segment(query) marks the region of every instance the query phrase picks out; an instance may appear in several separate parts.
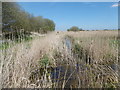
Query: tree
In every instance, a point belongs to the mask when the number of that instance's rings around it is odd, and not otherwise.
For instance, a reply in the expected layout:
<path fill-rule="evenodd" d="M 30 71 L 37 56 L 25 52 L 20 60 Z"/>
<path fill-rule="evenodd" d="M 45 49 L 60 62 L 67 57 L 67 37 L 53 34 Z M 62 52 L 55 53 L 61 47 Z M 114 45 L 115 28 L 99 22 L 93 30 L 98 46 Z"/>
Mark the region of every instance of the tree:
<path fill-rule="evenodd" d="M 2 7 L 3 5 L 2 11 L 3 21 L 2 26 L 3 24 L 3 32 L 7 32 L 16 31 L 23 29 L 28 32 L 33 32 L 46 33 L 48 31 L 54 31 L 55 29 L 55 24 L 52 20 L 46 19 L 41 16 L 35 17 L 27 12 L 21 9 L 21 8 L 17 3 L 13 2 L 3 2 Z"/>
<path fill-rule="evenodd" d="M 26 31 L 29 30 L 29 13 L 25 12 L 25 11 L 20 9 L 20 7 L 17 3 L 11 2 L 3 2 L 3 3 L 2 7 L 3 5 L 2 9 L 3 23 L 3 31 L 7 31 L 10 32 L 12 30 L 16 30 L 25 29 Z"/>
<path fill-rule="evenodd" d="M 18 19 L 17 17 L 19 13 L 18 10 L 19 12 L 19 6 L 15 3 L 7 2 L 3 2 L 2 7 L 2 21 L 3 31 L 10 31 L 11 30 L 10 27 L 12 26 L 14 26 L 15 22 L 19 20 Z M 13 28 L 15 27 L 11 27 Z"/>
<path fill-rule="evenodd" d="M 54 31 L 55 29 L 55 24 L 52 20 L 46 19 L 44 19 L 44 30 L 45 32 L 50 31 Z"/>

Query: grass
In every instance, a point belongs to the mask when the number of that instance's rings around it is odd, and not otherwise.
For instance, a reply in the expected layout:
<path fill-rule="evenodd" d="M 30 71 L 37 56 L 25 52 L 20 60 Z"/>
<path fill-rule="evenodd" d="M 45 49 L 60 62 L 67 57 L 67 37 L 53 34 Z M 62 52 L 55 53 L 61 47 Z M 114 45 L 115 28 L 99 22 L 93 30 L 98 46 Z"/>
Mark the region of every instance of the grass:
<path fill-rule="evenodd" d="M 113 40 L 115 39 L 112 40 L 111 38 L 110 42 L 110 46 L 116 48 L 117 48 L 120 43 L 120 40 Z"/>
<path fill-rule="evenodd" d="M 10 48 L 14 45 L 19 44 L 22 42 L 22 43 L 25 42 L 31 42 L 29 41 L 33 40 L 33 38 L 29 36 L 21 39 L 12 40 L 14 41 L 0 43 L 0 50 L 2 50 Z"/>
<path fill-rule="evenodd" d="M 41 58 L 43 59 L 40 59 L 39 63 L 42 68 L 44 68 L 49 65 L 49 61 L 50 61 L 48 56 L 46 55 L 45 55 Z"/>
<path fill-rule="evenodd" d="M 9 45 L 8 43 L 4 43 L 0 44 L 0 50 L 5 49 L 6 49 L 10 46 Z"/>
<path fill-rule="evenodd" d="M 59 88 L 63 88 L 67 87 L 74 88 L 115 88 L 119 87 L 119 85 L 118 70 L 115 68 L 118 63 L 118 47 L 119 41 L 117 38 L 118 31 L 82 31 L 80 32 L 58 32 L 60 33 L 53 32 L 48 34 L 44 37 L 38 37 L 33 39 L 29 38 L 25 40 L 10 47 L 2 45 L 6 48 L 2 50 L 1 57 L 1 66 L 0 71 L 2 74 L 2 81 L 1 86 L 4 88 Z M 60 81 L 54 82 L 51 77 L 51 72 L 56 72 L 56 67 L 60 73 L 58 78 L 63 78 L 63 81 Z M 65 37 L 69 41 L 71 45 L 66 45 Z M 62 72 L 60 72 L 58 67 L 61 67 Z M 32 82 L 30 78 L 32 75 Z M 72 46 L 68 49 L 68 46 Z"/>

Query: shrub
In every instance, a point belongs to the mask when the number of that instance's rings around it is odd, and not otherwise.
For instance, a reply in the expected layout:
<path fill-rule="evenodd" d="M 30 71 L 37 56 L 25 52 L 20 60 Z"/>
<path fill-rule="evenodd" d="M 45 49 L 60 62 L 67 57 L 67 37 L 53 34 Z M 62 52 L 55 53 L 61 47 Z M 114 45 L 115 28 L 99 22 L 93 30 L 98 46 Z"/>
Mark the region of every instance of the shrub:
<path fill-rule="evenodd" d="M 68 31 L 83 31 L 82 28 L 78 28 L 77 26 L 74 26 L 69 29 L 66 30 Z"/>

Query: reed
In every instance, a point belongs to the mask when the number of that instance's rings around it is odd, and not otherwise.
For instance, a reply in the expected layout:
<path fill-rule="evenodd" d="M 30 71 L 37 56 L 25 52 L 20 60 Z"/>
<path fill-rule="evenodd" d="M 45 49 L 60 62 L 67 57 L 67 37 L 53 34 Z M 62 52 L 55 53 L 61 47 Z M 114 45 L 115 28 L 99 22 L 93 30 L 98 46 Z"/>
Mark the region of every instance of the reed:
<path fill-rule="evenodd" d="M 0 70 L 1 75 L 0 77 L 2 82 L 1 83 L 2 88 L 35 88 L 33 87 L 40 88 L 67 88 L 65 87 L 74 88 L 115 88 L 119 87 L 119 82 L 118 73 L 119 69 L 118 60 L 118 44 L 119 46 L 118 32 L 116 31 L 82 31 L 78 32 L 54 32 L 47 34 L 43 37 L 39 36 L 35 36 L 33 37 L 35 38 L 28 41 L 22 41 L 21 39 L 21 42 L 17 43 L 14 41 L 11 43 L 6 44 L 9 45 L 0 51 L 1 53 Z M 52 77 L 51 73 L 55 74 L 54 75 L 58 74 L 59 78 L 53 77 Z M 63 69 L 63 72 L 59 71 Z"/>

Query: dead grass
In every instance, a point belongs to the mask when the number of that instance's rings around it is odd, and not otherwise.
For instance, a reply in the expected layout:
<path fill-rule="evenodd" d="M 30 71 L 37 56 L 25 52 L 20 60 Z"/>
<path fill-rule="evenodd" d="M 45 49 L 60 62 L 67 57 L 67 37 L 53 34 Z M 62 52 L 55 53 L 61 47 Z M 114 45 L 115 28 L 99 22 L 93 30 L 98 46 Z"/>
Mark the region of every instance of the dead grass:
<path fill-rule="evenodd" d="M 10 48 L 1 51 L 1 60 L 0 64 L 1 64 L 0 70 L 1 76 L 1 86 L 4 88 L 31 88 L 35 87 L 44 88 L 49 88 L 53 87 L 53 84 L 49 76 L 49 81 L 47 78 L 47 69 L 43 76 L 42 75 L 40 80 L 37 79 L 35 83 L 31 83 L 29 79 L 30 75 L 33 70 L 37 70 L 40 67 L 38 62 L 42 59 L 44 55 L 48 55 L 48 57 L 49 57 L 53 67 L 63 65 L 71 66 L 75 66 L 77 62 L 75 57 L 69 53 L 68 54 L 67 48 L 64 42 L 63 41 L 65 36 L 69 36 L 73 38 L 74 38 L 74 43 L 78 44 L 84 48 L 84 50 L 88 50 L 89 56 L 94 59 L 90 65 L 86 64 L 89 67 L 93 67 L 86 70 L 82 72 L 81 68 L 77 75 L 75 72 L 74 75 L 76 74 L 79 85 L 75 86 L 76 87 L 93 87 L 91 88 L 98 87 L 106 87 L 102 85 L 103 82 L 107 82 L 109 78 L 114 80 L 115 81 L 111 81 L 111 84 L 116 87 L 118 85 L 113 84 L 113 82 L 118 83 L 118 74 L 110 67 L 111 68 L 106 68 L 104 67 L 110 66 L 111 63 L 115 63 L 115 65 L 118 61 L 118 43 L 116 46 L 114 42 L 117 38 L 118 32 L 116 31 L 82 31 L 80 32 L 58 32 L 60 33 L 53 32 L 48 34 L 44 37 L 38 38 L 36 38 L 29 42 L 17 44 Z M 64 89 L 65 83 L 70 80 L 69 79 L 68 80 L 61 84 Z M 56 53 L 58 53 L 58 56 L 56 56 Z M 85 62 L 81 62 L 82 65 Z M 72 74 L 70 74 L 71 78 Z M 96 80 L 95 82 L 95 78 L 97 78 Z M 82 79 L 82 83 L 80 83 L 81 81 Z M 59 83 L 60 82 L 56 83 L 59 84 Z M 101 73 L 102 73 L 104 74 L 100 74 Z M 102 78 L 105 77 L 107 78 Z"/>

